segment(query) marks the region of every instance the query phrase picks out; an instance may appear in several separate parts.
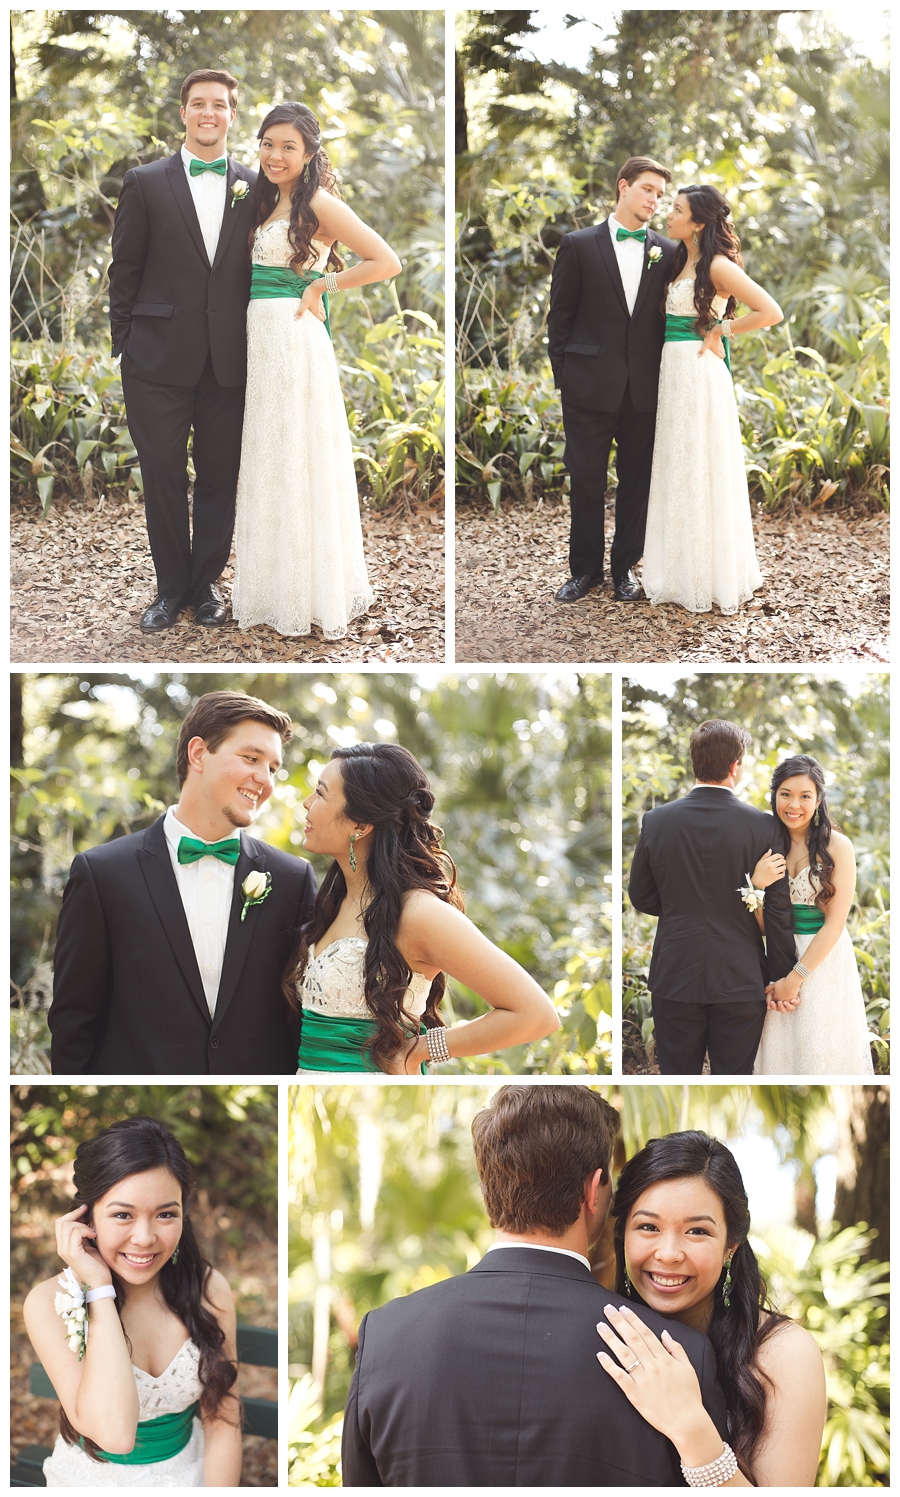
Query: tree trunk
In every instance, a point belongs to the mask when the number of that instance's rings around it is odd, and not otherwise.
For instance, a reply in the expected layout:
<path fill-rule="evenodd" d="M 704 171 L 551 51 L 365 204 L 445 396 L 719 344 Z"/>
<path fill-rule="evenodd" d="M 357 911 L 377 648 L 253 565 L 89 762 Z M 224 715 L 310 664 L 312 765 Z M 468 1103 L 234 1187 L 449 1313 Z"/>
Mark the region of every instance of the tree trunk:
<path fill-rule="evenodd" d="M 468 153 L 468 125 L 465 92 L 465 80 L 464 69 L 458 51 L 455 56 L 455 153 L 457 157 Z"/>
<path fill-rule="evenodd" d="M 11 100 L 17 100 L 16 61 L 12 23 L 12 19 L 10 16 L 10 94 Z"/>
<path fill-rule="evenodd" d="M 890 1100 L 888 1087 L 881 1085 L 837 1086 L 833 1088 L 834 1110 L 838 1126 L 837 1164 L 838 1168 L 834 1212 L 835 1222 L 844 1228 L 865 1221 L 877 1234 L 868 1252 L 868 1257 L 886 1261 L 890 1259 L 890 1179 L 889 1164 Z"/>
<path fill-rule="evenodd" d="M 24 763 L 24 733 L 22 687 L 22 676 L 17 673 L 10 673 L 10 726 L 11 748 L 10 761 L 12 766 L 21 768 Z"/>

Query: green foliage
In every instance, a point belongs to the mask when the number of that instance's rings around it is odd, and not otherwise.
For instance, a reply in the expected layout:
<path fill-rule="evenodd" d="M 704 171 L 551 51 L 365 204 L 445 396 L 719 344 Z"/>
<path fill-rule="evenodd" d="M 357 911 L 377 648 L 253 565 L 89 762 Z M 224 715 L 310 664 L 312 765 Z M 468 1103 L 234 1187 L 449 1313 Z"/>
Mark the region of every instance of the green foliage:
<path fill-rule="evenodd" d="M 623 849 L 625 889 L 643 811 L 686 792 L 693 783 L 687 742 L 694 726 L 713 716 L 741 723 L 752 735 L 740 794 L 766 810 L 771 773 L 782 759 L 796 752 L 812 753 L 822 764 L 828 780 L 828 802 L 836 824 L 853 842 L 857 863 L 857 890 L 848 923 L 861 978 L 876 1074 L 889 1073 L 890 1010 L 889 901 L 889 679 L 875 674 L 863 676 L 857 687 L 840 680 L 794 672 L 774 675 L 714 673 L 679 677 L 669 689 L 652 690 L 634 679 L 623 679 Z M 647 981 L 655 920 L 632 909 L 626 897 L 623 930 L 623 1008 L 626 1026 L 635 1025 L 646 1048 L 653 1029 Z"/>
<path fill-rule="evenodd" d="M 21 758 L 13 754 L 12 872 L 13 980 L 33 1002 L 36 971 L 46 987 L 56 912 L 73 852 L 147 825 L 176 797 L 173 768 L 179 723 L 197 695 L 222 687 L 242 687 L 291 713 L 296 730 L 273 796 L 259 820 L 261 835 L 286 851 L 302 854 L 302 802 L 335 744 L 350 739 L 400 741 L 422 761 L 436 792 L 436 811 L 474 923 L 529 971 L 555 1002 L 563 1027 L 548 1039 L 498 1056 L 451 1062 L 445 1072 L 608 1074 L 610 1066 L 611 699 L 609 677 L 573 673 L 417 677 L 406 674 L 210 674 L 86 672 L 23 677 L 25 734 Z M 16 1057 L 23 1065 L 41 1065 L 42 1019 L 30 1008 L 15 1007 Z M 444 1005 L 449 1019 L 470 1019 L 485 1011 L 482 1000 L 451 980 Z M 321 879 L 328 861 L 312 858 Z"/>

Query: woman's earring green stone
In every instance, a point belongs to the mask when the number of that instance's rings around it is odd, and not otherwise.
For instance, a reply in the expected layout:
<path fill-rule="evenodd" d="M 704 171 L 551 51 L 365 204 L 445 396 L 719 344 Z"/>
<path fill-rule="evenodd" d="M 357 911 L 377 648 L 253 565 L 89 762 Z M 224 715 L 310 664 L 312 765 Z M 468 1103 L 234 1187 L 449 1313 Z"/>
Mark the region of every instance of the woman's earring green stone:
<path fill-rule="evenodd" d="M 308 184 L 310 180 L 309 164 L 307 161 L 303 175 L 303 179 L 304 183 Z"/>
<path fill-rule="evenodd" d="M 814 824 L 817 828 L 819 825 L 820 818 L 819 815 L 819 811 L 818 806 L 814 816 Z"/>
<path fill-rule="evenodd" d="M 726 1274 L 723 1289 L 723 1302 L 726 1309 L 730 1307 L 730 1294 L 732 1285 L 731 1270 L 731 1259 L 727 1259 L 725 1263 Z"/>
<path fill-rule="evenodd" d="M 180 1251 L 180 1243 L 179 1243 L 172 1254 L 170 1260 L 171 1263 L 174 1267 L 177 1263 Z"/>
<path fill-rule="evenodd" d="M 355 872 L 357 869 L 357 861 L 355 853 L 354 845 L 356 838 L 356 834 L 351 834 L 350 840 L 349 861 L 351 871 Z"/>

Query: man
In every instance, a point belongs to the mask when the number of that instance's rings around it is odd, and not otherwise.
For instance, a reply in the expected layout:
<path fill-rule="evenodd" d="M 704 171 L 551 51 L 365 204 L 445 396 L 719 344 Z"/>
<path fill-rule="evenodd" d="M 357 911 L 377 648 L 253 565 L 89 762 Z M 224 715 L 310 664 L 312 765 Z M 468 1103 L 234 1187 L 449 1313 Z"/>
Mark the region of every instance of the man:
<path fill-rule="evenodd" d="M 602 1231 L 611 1200 L 610 1162 L 619 1120 L 610 1105 L 586 1086 L 504 1086 L 472 1123 L 476 1162 L 496 1243 L 470 1271 L 378 1308 L 363 1319 L 343 1430 L 343 1481 L 345 1486 L 670 1486 L 683 1484 L 674 1446 L 641 1418 L 617 1384 L 598 1367 L 597 1352 L 605 1348 L 595 1329 L 607 1306 L 629 1303 L 593 1278 L 587 1253 Z M 633 1310 L 658 1336 L 665 1327 L 682 1343 L 698 1376 L 705 1403 L 719 1430 L 725 1430 L 724 1401 L 715 1377 L 714 1353 L 703 1335 L 636 1304 Z"/>
<path fill-rule="evenodd" d="M 604 579 L 604 508 L 611 443 L 616 440 L 618 485 L 610 565 L 615 600 L 629 603 L 643 596 L 632 570 L 643 551 L 655 432 L 658 380 L 665 328 L 663 301 L 667 273 L 677 251 L 677 244 L 647 228 L 672 177 L 667 168 L 645 156 L 630 157 L 618 173 L 616 209 L 604 223 L 568 234 L 561 240 L 553 272 L 548 328 L 550 358 L 556 386 L 561 390 L 571 508 L 569 563 L 571 575 L 555 595 L 559 602 L 575 602 Z"/>
<path fill-rule="evenodd" d="M 739 800 L 734 792 L 741 778 L 749 732 L 728 721 L 709 720 L 694 730 L 689 743 L 696 784 L 688 796 L 645 813 L 631 871 L 628 896 L 636 909 L 659 917 L 649 974 L 657 1053 L 662 1074 L 700 1074 L 708 1051 L 712 1074 L 751 1075 L 766 1012 L 766 987 L 790 971 L 796 960 L 789 886 L 785 873 L 764 892 L 765 949 L 755 914 L 750 911 L 740 892 L 762 855 L 783 845 L 778 820 Z"/>
<path fill-rule="evenodd" d="M 54 994 L 49 1016 L 53 1073 L 102 1075 L 209 1074 L 276 1075 L 295 1072 L 299 1033 L 290 1019 L 281 984 L 297 926 L 308 915 L 315 897 L 315 880 L 309 864 L 245 835 L 271 792 L 292 729 L 290 717 L 260 700 L 225 690 L 201 696 L 182 723 L 177 754 L 180 800 L 150 828 L 76 855 L 65 891 L 57 929 Z"/>
<path fill-rule="evenodd" d="M 236 114 L 237 82 L 228 72 L 206 69 L 191 73 L 181 87 L 181 111 L 186 143 L 176 155 L 129 170 L 124 180 L 113 229 L 110 274 L 110 309 L 113 355 L 119 355 L 128 426 L 140 460 L 149 540 L 157 577 L 157 597 L 144 612 L 140 626 L 145 633 L 170 628 L 189 604 L 198 623 L 217 627 L 226 621 L 227 608 L 216 584 L 231 551 L 246 379 L 246 317 L 251 281 L 248 246 L 254 173 L 226 158 L 226 133 Z M 189 527 L 187 446 L 193 428 L 193 537 Z"/>

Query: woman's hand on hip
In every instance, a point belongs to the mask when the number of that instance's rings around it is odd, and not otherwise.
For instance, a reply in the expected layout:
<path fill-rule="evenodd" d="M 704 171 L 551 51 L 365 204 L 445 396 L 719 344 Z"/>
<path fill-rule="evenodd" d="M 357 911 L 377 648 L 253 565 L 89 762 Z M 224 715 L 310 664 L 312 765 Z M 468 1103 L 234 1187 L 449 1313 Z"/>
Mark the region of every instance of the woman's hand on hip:
<path fill-rule="evenodd" d="M 320 321 L 325 321 L 325 311 L 322 299 L 324 288 L 324 281 L 312 281 L 303 292 L 298 310 L 295 315 L 297 319 L 302 318 L 305 312 L 310 311 Z"/>

